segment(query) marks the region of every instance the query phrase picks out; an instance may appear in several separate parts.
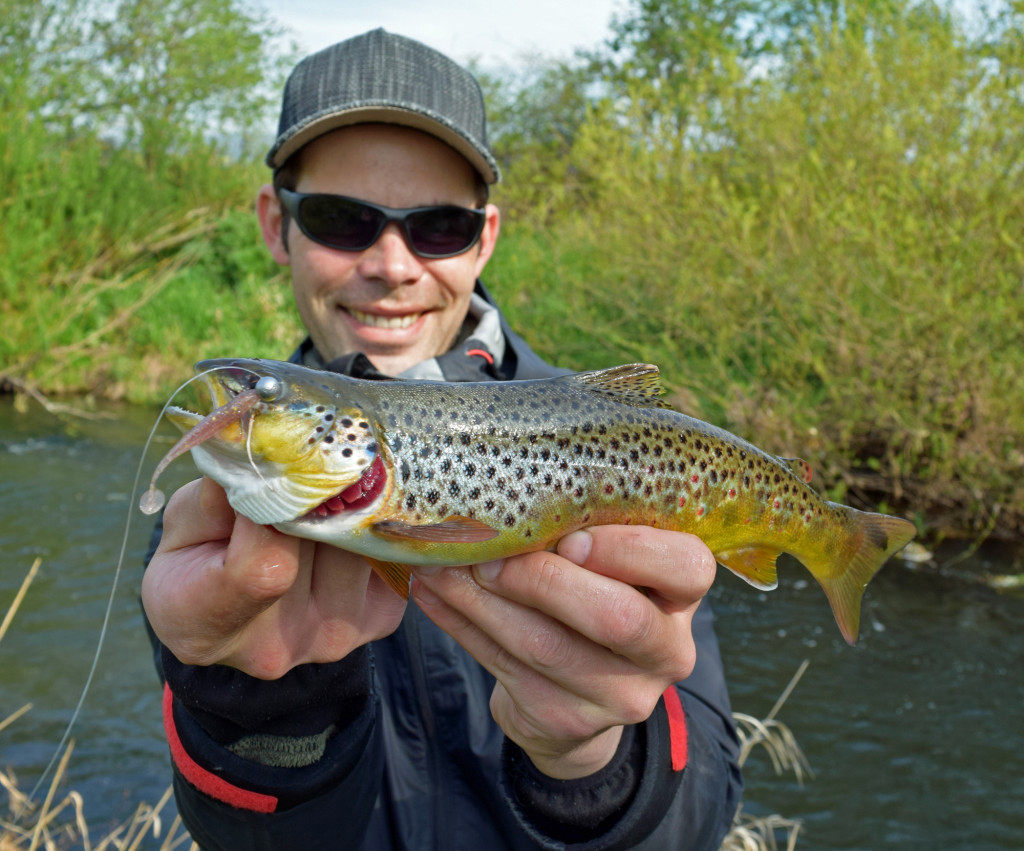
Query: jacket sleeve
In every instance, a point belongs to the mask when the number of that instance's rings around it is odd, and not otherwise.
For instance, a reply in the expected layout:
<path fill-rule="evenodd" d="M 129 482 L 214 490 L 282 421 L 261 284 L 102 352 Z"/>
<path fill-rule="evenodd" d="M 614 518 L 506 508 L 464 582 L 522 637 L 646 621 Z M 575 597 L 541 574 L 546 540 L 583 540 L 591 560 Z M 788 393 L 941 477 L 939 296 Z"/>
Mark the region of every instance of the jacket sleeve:
<path fill-rule="evenodd" d="M 319 849 L 360 848 L 381 785 L 384 760 L 379 698 L 374 688 L 372 648 L 364 646 L 335 663 L 302 665 L 275 681 L 258 680 L 228 666 L 184 666 L 156 637 L 147 623 L 158 673 L 163 681 L 163 720 L 173 765 L 176 804 L 186 828 L 204 851 L 232 851 L 239 848 L 267 851 L 285 848 Z M 146 560 L 147 565 L 163 532 L 158 521 Z M 339 844 L 339 825 L 344 825 L 345 842 Z"/>
<path fill-rule="evenodd" d="M 382 782 L 382 747 L 377 700 L 372 699 L 340 730 L 330 726 L 318 736 L 298 737 L 268 732 L 273 725 L 264 725 L 264 733 L 242 738 L 243 746 L 219 742 L 171 691 L 171 686 L 165 686 L 164 720 L 174 768 L 174 787 L 178 810 L 192 837 L 205 851 L 230 851 L 241 848 L 263 851 L 290 848 L 317 849 L 360 848 Z M 258 705 L 260 687 L 268 684 L 253 680 L 253 688 L 238 692 L 240 701 Z M 344 826 L 344 842 L 339 841 L 339 826 Z"/>
<path fill-rule="evenodd" d="M 514 744 L 506 743 L 503 759 L 503 792 L 519 823 L 541 848 L 587 851 L 625 851 L 631 849 L 698 851 L 718 849 L 734 818 L 742 792 L 742 778 L 738 764 L 739 749 L 709 604 L 705 599 L 695 616 L 693 629 L 698 648 L 698 662 L 690 678 L 666 690 L 649 721 L 628 731 L 613 762 L 595 776 L 575 781 L 557 781 L 540 774 Z"/>

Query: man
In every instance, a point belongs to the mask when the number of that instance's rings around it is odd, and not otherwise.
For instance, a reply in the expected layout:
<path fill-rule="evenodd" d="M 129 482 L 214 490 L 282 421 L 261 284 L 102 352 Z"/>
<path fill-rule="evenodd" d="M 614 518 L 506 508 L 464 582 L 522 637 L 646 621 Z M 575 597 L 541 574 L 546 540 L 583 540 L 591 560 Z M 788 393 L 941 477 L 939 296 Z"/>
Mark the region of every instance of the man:
<path fill-rule="evenodd" d="M 180 489 L 167 507 L 160 541 L 143 580 L 143 599 L 165 681 L 165 722 L 171 747 L 179 812 L 202 848 L 489 849 L 557 848 L 618 849 L 717 848 L 733 817 L 741 787 L 728 700 L 705 595 L 714 577 L 715 559 L 693 536 L 635 527 L 601 527 L 570 534 L 556 549 L 489 564 L 415 572 L 408 606 L 356 555 L 260 527 L 232 512 L 220 487 L 204 479 Z M 265 241 L 276 261 L 290 267 L 296 304 L 310 335 L 294 357 L 310 365 L 374 379 L 382 374 L 454 380 L 501 380 L 556 375 L 508 327 L 478 280 L 499 237 L 499 211 L 485 199 L 500 173 L 486 142 L 482 96 L 474 78 L 445 57 L 414 41 L 376 30 L 309 57 L 295 68 L 285 92 L 278 138 L 267 157 L 276 179 L 259 191 L 257 210 Z"/>

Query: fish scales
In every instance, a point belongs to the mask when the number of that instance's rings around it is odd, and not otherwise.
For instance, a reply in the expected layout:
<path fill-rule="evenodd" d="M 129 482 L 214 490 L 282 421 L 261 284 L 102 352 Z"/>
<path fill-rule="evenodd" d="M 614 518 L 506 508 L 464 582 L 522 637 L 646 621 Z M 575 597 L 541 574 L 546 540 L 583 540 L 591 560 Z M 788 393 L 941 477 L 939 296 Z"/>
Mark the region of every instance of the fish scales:
<path fill-rule="evenodd" d="M 499 529 L 505 540 L 520 538 L 524 546 L 551 543 L 572 527 L 622 521 L 702 534 L 708 544 L 729 544 L 731 527 L 763 521 L 768 530 L 782 531 L 791 523 L 821 523 L 828 514 L 821 497 L 757 448 L 681 414 L 660 409 L 637 409 L 599 397 L 548 387 L 525 388 L 488 385 L 460 385 L 457 392 L 434 391 L 421 401 L 413 388 L 395 400 L 381 398 L 387 446 L 394 456 L 402 487 L 393 494 L 391 510 L 413 524 L 434 523 L 452 515 L 466 515 Z"/>
<path fill-rule="evenodd" d="M 269 375 L 281 390 L 243 415 L 237 427 L 204 437 L 191 450 L 199 468 L 223 485 L 233 506 L 254 521 L 360 553 L 401 593 L 407 594 L 408 564 L 470 564 L 550 547 L 570 531 L 590 525 L 630 523 L 697 534 L 720 562 L 758 588 L 776 587 L 776 556 L 788 551 L 804 564 L 824 588 L 845 638 L 856 639 L 863 588 L 885 560 L 914 536 L 910 522 L 827 502 L 810 485 L 810 467 L 799 459 L 780 459 L 721 429 L 663 406 L 656 367 L 642 364 L 536 381 L 455 384 L 405 381 L 364 381 L 277 362 L 223 359 L 200 363 L 197 368 L 214 370 L 208 381 L 214 403 L 222 407 Z M 173 408 L 169 416 L 184 430 L 202 428 L 203 417 Z"/>

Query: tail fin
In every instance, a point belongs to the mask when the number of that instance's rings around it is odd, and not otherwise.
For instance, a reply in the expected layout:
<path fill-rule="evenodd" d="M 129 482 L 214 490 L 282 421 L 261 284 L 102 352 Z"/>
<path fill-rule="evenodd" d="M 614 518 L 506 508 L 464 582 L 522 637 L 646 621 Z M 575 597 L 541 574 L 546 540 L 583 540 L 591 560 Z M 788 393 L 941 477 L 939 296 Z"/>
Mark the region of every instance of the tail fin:
<path fill-rule="evenodd" d="M 854 645 L 858 636 L 863 592 L 871 579 L 891 556 L 905 546 L 914 536 L 916 531 L 913 524 L 903 519 L 886 515 L 862 512 L 847 506 L 832 504 L 845 513 L 853 531 L 841 557 L 848 555 L 849 561 L 836 567 L 812 571 L 824 589 L 839 627 L 847 643 Z"/>

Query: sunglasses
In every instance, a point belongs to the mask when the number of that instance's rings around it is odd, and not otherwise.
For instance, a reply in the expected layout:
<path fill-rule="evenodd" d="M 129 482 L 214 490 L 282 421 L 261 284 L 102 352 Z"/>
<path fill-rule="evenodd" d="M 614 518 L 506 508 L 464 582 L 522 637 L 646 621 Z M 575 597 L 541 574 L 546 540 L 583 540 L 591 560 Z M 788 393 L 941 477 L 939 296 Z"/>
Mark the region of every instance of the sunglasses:
<path fill-rule="evenodd" d="M 391 221 L 399 225 L 411 250 L 420 257 L 430 259 L 453 257 L 468 251 L 479 239 L 485 223 L 485 210 L 449 205 L 394 209 L 339 195 L 299 193 L 282 188 L 278 190 L 278 196 L 283 206 L 295 220 L 303 234 L 312 241 L 331 248 L 348 251 L 362 251 L 373 245 Z"/>

